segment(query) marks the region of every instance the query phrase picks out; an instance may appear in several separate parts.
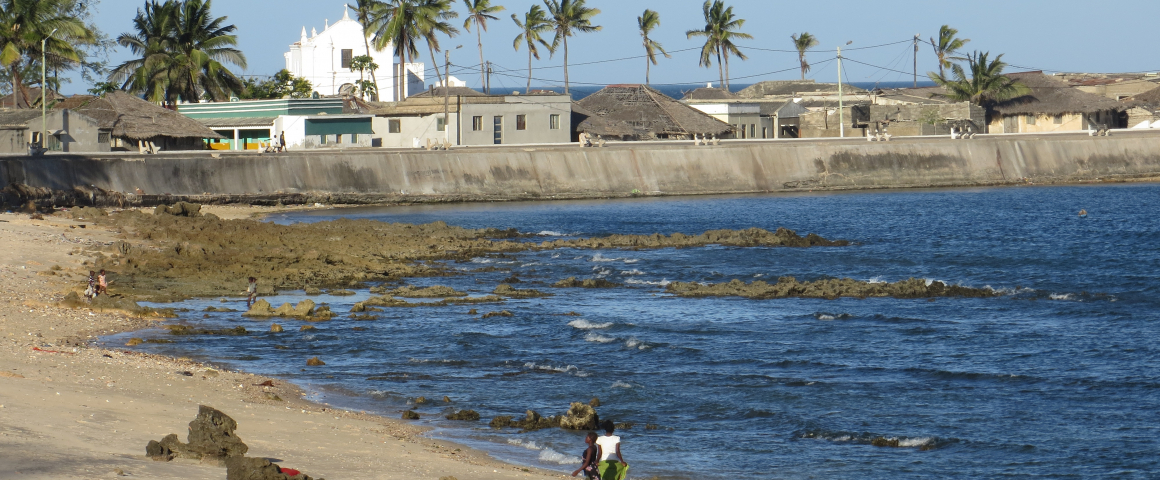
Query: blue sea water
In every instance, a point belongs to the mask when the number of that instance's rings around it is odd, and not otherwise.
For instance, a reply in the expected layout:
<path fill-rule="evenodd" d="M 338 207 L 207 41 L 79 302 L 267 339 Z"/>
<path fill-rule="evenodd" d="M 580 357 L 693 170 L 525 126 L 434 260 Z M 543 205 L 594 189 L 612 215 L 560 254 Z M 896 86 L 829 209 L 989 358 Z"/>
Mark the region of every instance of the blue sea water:
<path fill-rule="evenodd" d="M 698 233 L 714 228 L 784 227 L 857 242 L 849 247 L 800 249 L 709 247 L 653 250 L 562 250 L 484 257 L 447 265 L 463 275 L 412 280 L 411 285 L 447 285 L 482 296 L 511 274 L 524 281 L 516 286 L 553 292 L 555 297 L 477 306 L 479 313 L 504 309 L 514 316 L 485 318 L 467 313 L 470 306 L 388 309 L 371 322 L 340 316 L 313 331 L 183 340 L 178 344 L 141 346 L 156 352 L 201 358 L 302 384 L 329 403 L 393 415 L 413 406 L 438 435 L 484 449 L 501 459 L 564 471 L 576 468 L 583 434 L 554 429 L 528 433 L 490 430 L 485 423 L 495 415 L 521 415 L 529 407 L 545 415 L 562 413 L 572 401 L 602 400 L 601 417 L 637 425 L 620 433 L 633 478 L 721 479 L 732 478 L 1156 478 L 1160 473 L 1160 247 L 1160 184 L 751 196 L 696 197 L 344 209 L 286 214 L 271 221 L 311 222 L 343 217 L 414 223 L 441 221 L 466 227 L 512 228 L 545 236 L 595 236 L 613 233 Z M 833 276 L 889 282 L 914 277 L 998 290 L 1002 296 L 982 299 L 684 299 L 663 293 L 669 281 L 775 280 L 788 274 L 806 280 Z M 548 285 L 567 276 L 599 277 L 626 284 L 626 289 L 553 289 Z M 223 312 L 203 320 L 199 311 L 188 322 L 265 330 L 268 325 Z M 440 420 L 446 410 L 474 408 L 485 417 L 478 425 Z M 340 313 L 371 295 L 364 290 L 354 297 L 311 297 Z M 303 371 L 305 359 L 318 354 L 328 366 Z M 283 292 L 270 303 L 301 301 L 303 292 Z M 184 302 L 195 311 L 220 302 L 208 299 Z M 875 437 L 898 440 L 898 447 L 872 446 Z M 436 401 L 418 407 L 409 402 L 420 395 Z M 506 271 L 471 273 L 489 265 Z"/>

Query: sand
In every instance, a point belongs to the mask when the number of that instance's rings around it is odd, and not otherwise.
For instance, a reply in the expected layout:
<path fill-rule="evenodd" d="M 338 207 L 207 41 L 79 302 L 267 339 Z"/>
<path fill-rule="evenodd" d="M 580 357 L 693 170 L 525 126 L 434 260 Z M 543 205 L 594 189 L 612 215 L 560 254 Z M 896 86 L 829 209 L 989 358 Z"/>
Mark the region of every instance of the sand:
<path fill-rule="evenodd" d="M 186 461 L 154 462 L 144 456 L 145 443 L 173 432 L 183 437 L 200 404 L 212 406 L 232 416 L 239 424 L 237 435 L 250 446 L 248 456 L 265 457 L 318 478 L 401 479 L 496 479 L 561 478 L 557 473 L 505 464 L 462 446 L 421 437 L 422 430 L 402 421 L 340 410 L 304 401 L 300 390 L 275 379 L 273 387 L 259 385 L 269 379 L 240 372 L 218 371 L 192 361 L 135 353 L 130 348 L 102 349 L 90 345 L 97 336 L 143 328 L 159 320 L 55 307 L 65 292 L 83 284 L 89 258 L 75 251 L 116 241 L 114 234 L 88 223 L 55 217 L 36 221 L 24 214 L 0 214 L 0 393 L 0 479 L 73 479 L 114 478 L 120 473 L 139 478 L 178 479 L 225 479 L 225 468 Z M 232 218 L 242 218 L 258 212 L 236 209 Z"/>

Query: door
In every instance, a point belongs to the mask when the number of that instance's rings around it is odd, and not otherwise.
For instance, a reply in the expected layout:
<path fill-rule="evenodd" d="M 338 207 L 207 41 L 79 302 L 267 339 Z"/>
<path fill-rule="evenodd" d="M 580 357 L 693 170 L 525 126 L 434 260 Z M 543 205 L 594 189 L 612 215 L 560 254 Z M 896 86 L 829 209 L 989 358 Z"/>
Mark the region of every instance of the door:
<path fill-rule="evenodd" d="M 503 116 L 493 116 L 493 143 L 498 145 L 503 143 Z"/>
<path fill-rule="evenodd" d="M 1003 133 L 1019 133 L 1018 120 L 1018 116 L 1009 116 L 1003 118 Z"/>

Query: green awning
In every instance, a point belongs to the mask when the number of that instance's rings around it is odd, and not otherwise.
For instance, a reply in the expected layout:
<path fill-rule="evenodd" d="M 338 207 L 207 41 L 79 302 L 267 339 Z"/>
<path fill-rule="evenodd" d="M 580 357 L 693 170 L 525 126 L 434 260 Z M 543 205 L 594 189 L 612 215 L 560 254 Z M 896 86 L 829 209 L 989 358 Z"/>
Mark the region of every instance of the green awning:
<path fill-rule="evenodd" d="M 333 135 L 356 134 L 373 134 L 372 120 L 369 116 L 364 118 L 347 118 L 325 119 L 306 119 L 305 130 L 305 135 Z"/>

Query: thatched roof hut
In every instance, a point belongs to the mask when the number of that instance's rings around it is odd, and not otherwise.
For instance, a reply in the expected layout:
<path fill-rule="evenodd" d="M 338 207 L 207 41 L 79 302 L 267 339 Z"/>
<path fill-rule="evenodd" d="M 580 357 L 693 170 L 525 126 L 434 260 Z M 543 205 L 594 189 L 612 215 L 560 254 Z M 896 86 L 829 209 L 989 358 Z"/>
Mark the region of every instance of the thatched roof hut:
<path fill-rule="evenodd" d="M 1160 87 L 1158 87 L 1122 100 L 1126 107 L 1142 107 L 1154 110 L 1160 109 Z"/>
<path fill-rule="evenodd" d="M 1070 86 L 1068 83 L 1039 72 L 1025 72 L 1021 73 L 1007 74 L 1009 78 L 1016 80 L 1029 88 L 1031 92 L 1026 95 L 998 103 L 991 108 L 994 114 L 1000 117 L 1028 115 L 1092 114 L 1100 112 L 1125 110 L 1125 104 L 1110 98 L 1082 91 Z"/>
<path fill-rule="evenodd" d="M 708 87 L 701 87 L 686 93 L 681 101 L 718 101 L 737 100 L 741 97 L 725 89 Z"/>
<path fill-rule="evenodd" d="M 124 139 L 134 142 L 142 141 L 169 144 L 168 139 L 179 139 L 192 144 L 203 139 L 221 139 L 225 138 L 202 124 L 179 113 L 159 106 L 119 90 L 108 93 L 101 97 L 81 95 L 70 97 L 56 104 L 53 108 L 62 109 L 66 108 L 97 120 L 102 129 L 110 130 L 113 137 Z"/>
<path fill-rule="evenodd" d="M 576 130 L 606 137 L 617 137 L 626 140 L 678 139 L 690 138 L 695 135 L 723 135 L 732 131 L 732 126 L 673 99 L 645 85 L 611 85 L 577 102 L 584 109 L 594 114 L 579 124 Z"/>

